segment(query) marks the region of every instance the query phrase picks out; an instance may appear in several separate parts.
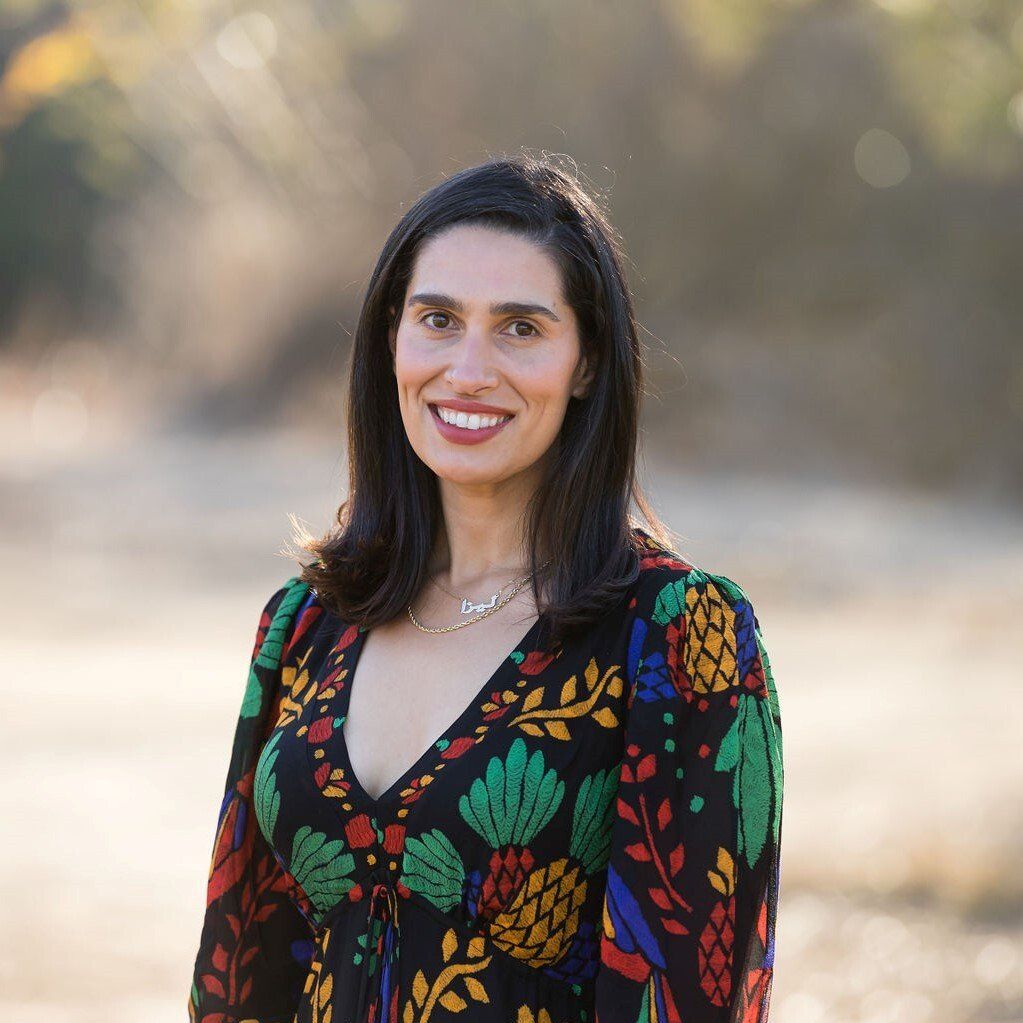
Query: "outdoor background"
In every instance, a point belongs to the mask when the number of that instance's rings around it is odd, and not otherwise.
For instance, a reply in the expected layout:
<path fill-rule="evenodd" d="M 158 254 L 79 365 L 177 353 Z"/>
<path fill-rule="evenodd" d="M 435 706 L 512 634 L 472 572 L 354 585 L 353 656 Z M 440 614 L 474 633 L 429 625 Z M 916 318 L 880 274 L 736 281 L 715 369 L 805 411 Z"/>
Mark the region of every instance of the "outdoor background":
<path fill-rule="evenodd" d="M 293 512 L 317 533 L 328 528 L 344 490 L 343 376 L 363 291 L 386 235 L 417 195 L 460 168 L 522 147 L 559 154 L 602 194 L 625 243 L 648 353 L 643 474 L 655 502 L 695 563 L 738 580 L 752 597 L 774 665 L 785 735 L 786 785 L 773 1020 L 783 1023 L 1008 1023 L 1023 1020 L 1023 691 L 1018 629 L 1023 601 L 1023 11 L 1011 0 L 671 0 L 458 3 L 443 0 L 268 0 L 258 5 L 198 0 L 55 3 L 6 0 L 0 8 L 0 689 L 0 817 L 0 1017 L 7 1023 L 171 1023 L 184 1020 L 217 811 L 260 608 L 295 568 L 283 555 Z"/>

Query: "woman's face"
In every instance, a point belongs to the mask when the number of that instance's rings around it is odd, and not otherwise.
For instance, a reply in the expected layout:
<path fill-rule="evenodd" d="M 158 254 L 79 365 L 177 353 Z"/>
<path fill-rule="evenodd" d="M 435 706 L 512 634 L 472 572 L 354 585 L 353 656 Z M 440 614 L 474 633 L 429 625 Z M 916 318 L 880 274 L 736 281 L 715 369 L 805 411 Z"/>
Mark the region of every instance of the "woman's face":
<path fill-rule="evenodd" d="M 563 300 L 559 269 L 548 253 L 519 235 L 476 225 L 457 225 L 427 240 L 420 249 L 398 324 L 390 339 L 401 415 L 411 445 L 423 462 L 445 481 L 468 484 L 498 484 L 539 463 L 557 437 L 570 396 L 582 397 L 589 382 L 574 312 Z M 466 405 L 459 422 L 444 423 L 442 414 L 454 421 L 459 403 Z M 487 428 L 488 416 L 507 420 Z"/>

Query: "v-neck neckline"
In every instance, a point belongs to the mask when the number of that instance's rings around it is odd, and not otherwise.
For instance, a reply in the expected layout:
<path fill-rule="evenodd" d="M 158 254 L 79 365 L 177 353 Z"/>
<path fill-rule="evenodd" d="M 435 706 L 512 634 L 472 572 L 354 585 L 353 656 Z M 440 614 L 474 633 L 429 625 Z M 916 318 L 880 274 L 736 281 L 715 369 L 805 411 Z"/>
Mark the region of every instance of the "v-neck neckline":
<path fill-rule="evenodd" d="M 477 691 L 469 703 L 427 747 L 406 770 L 377 797 L 373 797 L 365 788 L 359 779 L 351 759 L 344 730 L 349 714 L 352 688 L 365 642 L 372 629 L 359 629 L 357 637 L 348 651 L 349 659 L 338 737 L 339 748 L 351 788 L 372 812 L 389 805 L 401 791 L 424 770 L 427 760 L 441 752 L 437 744 L 452 736 L 472 713 L 477 712 L 479 703 L 497 685 L 510 664 L 515 664 L 513 654 L 520 651 L 527 653 L 546 616 L 543 611 Z"/>

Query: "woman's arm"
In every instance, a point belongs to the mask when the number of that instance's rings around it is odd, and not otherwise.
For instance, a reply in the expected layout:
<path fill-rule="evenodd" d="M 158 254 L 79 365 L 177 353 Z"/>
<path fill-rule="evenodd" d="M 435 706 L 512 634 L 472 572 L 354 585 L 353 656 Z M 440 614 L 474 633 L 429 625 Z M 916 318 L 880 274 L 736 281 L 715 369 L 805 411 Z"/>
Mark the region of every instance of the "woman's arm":
<path fill-rule="evenodd" d="M 631 698 L 605 904 L 600 969 L 596 984 L 596 1023 L 632 1023 L 643 1018 L 675 1023 L 767 1023 L 771 987 L 778 888 L 783 775 L 780 715 L 776 693 L 759 625 L 748 598 L 732 580 L 687 568 L 664 573 L 635 620 L 629 659 Z"/>
<path fill-rule="evenodd" d="M 313 951 L 312 928 L 287 892 L 293 883 L 258 828 L 253 800 L 254 773 L 259 752 L 274 721 L 280 697 L 280 656 L 294 627 L 296 608 L 309 590 L 295 578 L 275 592 L 262 610 L 250 659 L 248 680 L 237 722 L 222 803 L 220 807 L 208 876 L 206 907 L 188 1002 L 191 1023 L 230 1023 L 242 1019 L 256 1023 L 292 1023 Z"/>

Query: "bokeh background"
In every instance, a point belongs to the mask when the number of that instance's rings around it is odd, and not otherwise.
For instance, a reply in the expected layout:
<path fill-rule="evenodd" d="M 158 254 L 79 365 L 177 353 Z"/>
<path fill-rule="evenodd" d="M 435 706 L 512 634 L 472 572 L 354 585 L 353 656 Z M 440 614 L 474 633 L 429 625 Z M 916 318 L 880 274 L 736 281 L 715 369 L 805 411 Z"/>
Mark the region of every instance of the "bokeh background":
<path fill-rule="evenodd" d="M 1023 601 L 1023 10 L 1011 0 L 671 0 L 456 3 L 449 0 L 151 0 L 67 3 L 6 0 L 0 8 L 0 655 L 0 814 L 0 1017 L 13 1023 L 160 1023 L 183 1020 L 229 747 L 260 607 L 291 572 L 289 512 L 318 532 L 328 527 L 345 489 L 343 391 L 351 334 L 367 279 L 389 229 L 418 194 L 458 168 L 522 148 L 556 154 L 602 195 L 625 242 L 648 353 L 642 468 L 650 494 L 696 564 L 739 580 L 753 598 L 774 665 L 787 744 L 782 883 L 772 1019 L 785 1023 L 1002 1023 L 1023 1020 L 1023 690 L 1018 638 Z"/>

